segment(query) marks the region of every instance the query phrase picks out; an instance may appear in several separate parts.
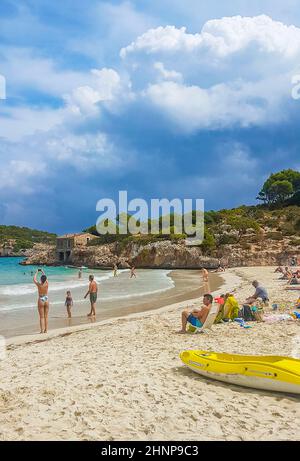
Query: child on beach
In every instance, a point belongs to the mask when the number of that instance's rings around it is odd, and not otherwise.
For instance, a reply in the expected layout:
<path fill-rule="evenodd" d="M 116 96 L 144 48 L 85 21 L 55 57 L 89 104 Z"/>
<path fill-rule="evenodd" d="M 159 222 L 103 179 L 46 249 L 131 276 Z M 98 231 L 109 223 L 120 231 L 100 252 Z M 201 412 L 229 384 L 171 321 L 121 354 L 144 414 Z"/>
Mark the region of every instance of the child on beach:
<path fill-rule="evenodd" d="M 67 291 L 66 296 L 65 305 L 67 309 L 68 317 L 69 318 L 71 318 L 71 309 L 73 306 L 73 301 L 72 296 L 70 291 Z"/>

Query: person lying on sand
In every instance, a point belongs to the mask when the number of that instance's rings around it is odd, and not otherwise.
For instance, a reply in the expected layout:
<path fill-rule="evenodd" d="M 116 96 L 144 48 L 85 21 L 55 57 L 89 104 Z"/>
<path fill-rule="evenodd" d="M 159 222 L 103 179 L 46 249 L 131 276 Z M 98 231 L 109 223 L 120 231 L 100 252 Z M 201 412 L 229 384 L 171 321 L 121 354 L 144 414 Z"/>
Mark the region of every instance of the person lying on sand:
<path fill-rule="evenodd" d="M 195 309 L 191 311 L 187 309 L 182 312 L 182 329 L 178 333 L 182 334 L 186 334 L 186 329 L 187 323 L 189 323 L 197 328 L 201 328 L 204 324 L 210 311 L 213 302 L 213 298 L 211 294 L 205 294 L 203 297 L 203 304 L 204 306 L 200 309 Z"/>
<path fill-rule="evenodd" d="M 265 288 L 259 284 L 259 282 L 255 280 L 255 281 L 252 282 L 252 286 L 256 289 L 255 293 L 250 297 L 247 300 L 246 298 L 246 303 L 249 304 L 253 303 L 254 302 L 259 299 L 260 299 L 264 302 L 262 303 L 267 303 L 269 300 L 268 292 L 267 292 L 266 288 Z"/>
<path fill-rule="evenodd" d="M 48 292 L 49 286 L 48 282 L 47 277 L 42 269 L 38 269 L 35 274 L 33 280 L 38 290 L 38 309 L 40 321 L 40 333 L 47 333 L 48 327 L 48 319 L 49 305 Z M 39 282 L 37 279 L 37 275 L 40 271 L 42 274 Z"/>
<path fill-rule="evenodd" d="M 91 310 L 90 313 L 88 315 L 88 317 L 94 317 L 96 314 L 96 306 L 98 287 L 96 282 L 94 279 L 94 275 L 90 275 L 89 278 L 90 284 L 89 282 L 89 287 L 88 291 L 84 297 L 85 300 L 89 294 L 90 298 Z"/>

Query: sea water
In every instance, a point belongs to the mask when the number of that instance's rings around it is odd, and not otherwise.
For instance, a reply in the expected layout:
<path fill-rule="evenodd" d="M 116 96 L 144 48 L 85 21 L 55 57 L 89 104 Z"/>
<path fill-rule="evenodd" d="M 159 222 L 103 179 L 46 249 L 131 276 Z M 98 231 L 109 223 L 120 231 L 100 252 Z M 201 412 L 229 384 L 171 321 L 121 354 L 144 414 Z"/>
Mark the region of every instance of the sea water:
<path fill-rule="evenodd" d="M 113 277 L 113 270 L 95 270 L 83 269 L 82 278 L 78 278 L 78 269 L 66 267 L 46 267 L 38 266 L 44 270 L 48 278 L 49 284 L 49 298 L 52 310 L 54 309 L 57 314 L 65 315 L 64 308 L 64 303 L 67 289 L 72 292 L 74 303 L 78 306 L 88 303 L 83 299 L 88 289 L 88 276 L 93 273 L 99 286 L 99 299 L 101 302 L 108 301 L 128 300 L 165 291 L 174 287 L 174 283 L 168 275 L 170 271 L 164 270 L 139 270 L 137 273 L 137 278 L 130 279 L 130 270 L 120 270 L 117 277 Z M 36 266 L 25 266 L 19 265 L 23 258 L 16 258 L 8 257 L 6 258 L 0 258 L 0 314 L 4 312 L 8 314 L 12 311 L 28 309 L 29 310 L 35 309 L 37 304 L 37 289 L 33 282 L 33 277 L 38 267 Z"/>

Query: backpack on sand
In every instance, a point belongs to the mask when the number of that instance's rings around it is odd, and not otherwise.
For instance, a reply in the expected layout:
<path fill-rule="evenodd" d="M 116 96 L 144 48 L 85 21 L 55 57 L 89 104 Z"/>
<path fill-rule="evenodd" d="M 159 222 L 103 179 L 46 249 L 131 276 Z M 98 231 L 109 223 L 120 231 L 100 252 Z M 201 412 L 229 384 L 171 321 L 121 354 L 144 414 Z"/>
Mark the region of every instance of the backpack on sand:
<path fill-rule="evenodd" d="M 252 313 L 250 306 L 246 305 L 243 305 L 243 307 L 239 312 L 239 318 L 243 318 L 246 321 L 254 321 L 255 319 Z"/>

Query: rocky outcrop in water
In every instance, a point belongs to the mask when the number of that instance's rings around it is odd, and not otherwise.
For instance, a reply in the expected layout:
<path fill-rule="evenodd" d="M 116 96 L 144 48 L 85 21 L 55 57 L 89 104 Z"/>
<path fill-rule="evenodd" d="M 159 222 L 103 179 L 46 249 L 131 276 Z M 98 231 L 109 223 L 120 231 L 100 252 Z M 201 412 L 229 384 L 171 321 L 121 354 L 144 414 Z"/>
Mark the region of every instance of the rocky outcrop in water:
<path fill-rule="evenodd" d="M 41 244 L 37 244 L 31 249 L 26 251 L 26 259 L 19 264 L 26 265 L 47 265 L 49 266 L 57 264 L 56 253 L 56 247 L 53 245 Z"/>

